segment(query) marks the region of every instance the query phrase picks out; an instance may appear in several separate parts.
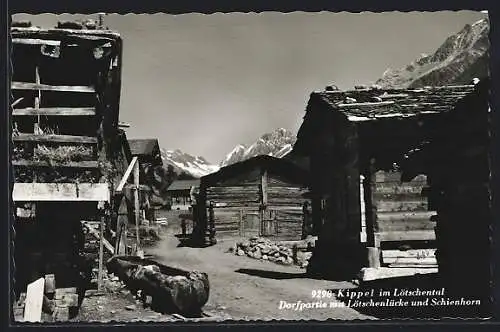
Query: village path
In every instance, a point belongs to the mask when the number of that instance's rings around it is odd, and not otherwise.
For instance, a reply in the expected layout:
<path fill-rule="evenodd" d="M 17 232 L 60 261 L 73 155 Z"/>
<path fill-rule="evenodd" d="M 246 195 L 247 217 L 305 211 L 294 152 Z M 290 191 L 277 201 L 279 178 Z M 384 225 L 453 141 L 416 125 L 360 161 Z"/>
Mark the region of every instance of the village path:
<path fill-rule="evenodd" d="M 311 295 L 312 290 L 338 289 L 355 287 L 352 283 L 310 279 L 302 277 L 305 270 L 294 266 L 282 266 L 270 262 L 257 260 L 247 257 L 240 257 L 226 251 L 235 244 L 236 239 L 222 240 L 214 246 L 204 248 L 176 247 L 179 243 L 172 230 L 165 230 L 162 235 L 162 239 L 153 247 L 146 249 L 146 253 L 161 264 L 188 270 L 198 270 L 208 274 L 210 285 L 210 293 L 209 300 L 205 307 L 206 312 L 219 313 L 223 316 L 227 315 L 236 320 L 263 320 L 278 319 L 295 320 L 299 319 L 318 320 L 334 319 L 347 320 L 373 318 L 357 312 L 351 308 L 306 309 L 299 311 L 279 309 L 280 300 L 295 303 L 299 300 L 303 302 L 315 302 Z M 329 303 L 333 299 L 323 299 Z"/>

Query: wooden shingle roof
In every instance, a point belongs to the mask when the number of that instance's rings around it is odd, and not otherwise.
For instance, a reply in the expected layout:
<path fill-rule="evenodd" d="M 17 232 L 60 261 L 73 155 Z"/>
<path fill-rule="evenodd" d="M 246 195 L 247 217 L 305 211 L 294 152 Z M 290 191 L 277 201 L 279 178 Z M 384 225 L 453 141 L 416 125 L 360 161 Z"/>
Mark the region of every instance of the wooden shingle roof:
<path fill-rule="evenodd" d="M 363 121 L 368 121 L 386 118 L 405 117 L 415 116 L 421 114 L 439 113 L 452 110 L 455 106 L 457 102 L 475 90 L 475 85 L 456 86 L 427 87 L 415 89 L 386 89 L 372 88 L 358 89 L 347 91 L 341 91 L 337 90 L 331 91 L 314 92 L 310 98 L 318 97 L 333 109 L 343 113 L 349 120 L 354 122 Z"/>
<path fill-rule="evenodd" d="M 194 179 L 192 180 L 177 180 L 172 183 L 168 188 L 167 191 L 168 191 L 190 190 L 192 186 L 193 187 L 197 187 L 201 184 L 199 179 Z"/>

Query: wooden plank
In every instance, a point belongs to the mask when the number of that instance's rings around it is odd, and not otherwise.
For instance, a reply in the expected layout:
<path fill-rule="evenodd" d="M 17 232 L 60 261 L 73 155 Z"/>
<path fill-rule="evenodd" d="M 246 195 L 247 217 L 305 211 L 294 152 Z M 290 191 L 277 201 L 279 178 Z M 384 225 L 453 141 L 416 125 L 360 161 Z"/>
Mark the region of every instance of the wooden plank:
<path fill-rule="evenodd" d="M 61 135 L 38 135 L 30 133 L 21 133 L 12 137 L 13 142 L 27 142 L 50 143 L 72 143 L 89 144 L 93 144 L 97 143 L 97 137 L 83 136 Z"/>
<path fill-rule="evenodd" d="M 123 191 L 123 187 L 124 187 L 134 168 L 135 162 L 136 164 L 138 160 L 137 156 L 134 156 L 131 161 L 128 167 L 119 184 L 116 190 L 117 193 L 121 193 Z"/>
<path fill-rule="evenodd" d="M 423 182 L 419 183 L 402 183 L 402 184 L 391 182 L 384 182 L 375 184 L 373 193 L 377 195 L 418 195 L 422 194 L 422 190 L 427 186 Z"/>
<path fill-rule="evenodd" d="M 377 219 L 380 223 L 387 222 L 417 222 L 422 220 L 426 221 L 430 220 L 432 216 L 436 215 L 436 211 L 410 211 L 406 212 L 386 212 L 377 214 Z"/>
<path fill-rule="evenodd" d="M 407 250 L 383 250 L 382 252 L 382 256 L 385 260 L 387 258 L 404 257 L 435 257 L 435 255 L 436 249 L 411 249 Z"/>
<path fill-rule="evenodd" d="M 78 184 L 72 183 L 15 183 L 12 195 L 14 201 L 18 202 L 41 201 L 93 201 L 97 202 L 110 200 L 110 194 L 108 184 L 104 183 L 82 183 Z"/>
<path fill-rule="evenodd" d="M 377 230 L 380 232 L 403 231 L 427 230 L 432 230 L 436 227 L 436 223 L 428 220 L 421 220 L 423 221 L 409 222 L 389 222 L 385 223 L 378 221 L 377 224 Z"/>
<path fill-rule="evenodd" d="M 60 46 L 61 42 L 62 41 L 56 40 L 39 39 L 33 38 L 12 38 L 12 43 L 14 44 L 35 45 L 43 45 L 56 46 Z"/>
<path fill-rule="evenodd" d="M 21 160 L 15 160 L 11 162 L 13 166 L 22 167 L 46 167 L 69 168 L 76 168 L 91 169 L 95 169 L 99 167 L 98 161 L 78 161 L 66 162 L 62 163 L 58 162 L 54 162 L 49 164 L 47 161 L 43 161 Z"/>
<path fill-rule="evenodd" d="M 41 115 L 48 116 L 94 116 L 96 113 L 95 108 L 91 107 L 81 107 L 69 108 L 71 107 L 63 108 L 56 107 L 52 108 L 38 108 L 40 109 L 32 108 L 14 109 L 12 115 L 15 116 L 37 116 Z"/>
<path fill-rule="evenodd" d="M 428 205 L 427 200 L 424 198 L 419 200 L 395 201 L 379 201 L 374 203 L 377 209 L 377 214 L 385 212 L 392 212 L 415 211 L 428 211 Z"/>
<path fill-rule="evenodd" d="M 27 288 L 27 292 L 25 308 L 24 315 L 24 321 L 29 322 L 40 322 L 41 320 L 42 309 L 44 289 L 45 279 L 40 277 L 39 279 L 29 284 Z"/>
<path fill-rule="evenodd" d="M 437 261 L 435 257 L 427 257 L 423 258 L 413 257 L 386 257 L 382 259 L 385 264 L 397 264 L 401 265 L 405 264 L 416 265 L 422 264 L 420 265 L 436 265 Z"/>
<path fill-rule="evenodd" d="M 375 179 L 377 183 L 377 185 L 379 185 L 378 183 L 401 183 L 401 173 L 399 172 L 389 172 L 379 171 L 375 173 Z M 425 175 L 419 175 L 408 184 L 415 184 L 420 183 L 425 184 L 427 180 Z"/>
<path fill-rule="evenodd" d="M 262 175 L 261 177 L 261 181 L 262 199 L 262 203 L 264 207 L 265 205 L 266 207 L 268 198 L 267 187 L 267 181 L 268 179 L 267 170 L 265 170 Z"/>
<path fill-rule="evenodd" d="M 44 84 L 40 84 L 28 82 L 11 82 L 11 90 L 35 90 L 48 91 L 71 92 L 92 93 L 96 93 L 94 87 L 90 86 L 56 86 Z"/>
<path fill-rule="evenodd" d="M 374 201 L 388 201 L 388 200 L 396 202 L 397 201 L 401 202 L 402 201 L 426 201 L 426 198 L 420 191 L 421 188 L 416 188 L 415 193 L 379 193 L 375 192 L 372 196 Z"/>
<path fill-rule="evenodd" d="M 421 231 L 405 231 L 383 232 L 376 232 L 379 234 L 381 242 L 402 241 L 432 241 L 436 239 L 435 235 L 434 230 L 423 230 Z"/>
<path fill-rule="evenodd" d="M 360 274 L 360 279 L 363 281 L 369 281 L 381 279 L 396 278 L 398 277 L 411 276 L 418 274 L 437 273 L 439 269 L 435 268 L 414 268 L 380 267 L 378 268 L 363 268 Z"/>

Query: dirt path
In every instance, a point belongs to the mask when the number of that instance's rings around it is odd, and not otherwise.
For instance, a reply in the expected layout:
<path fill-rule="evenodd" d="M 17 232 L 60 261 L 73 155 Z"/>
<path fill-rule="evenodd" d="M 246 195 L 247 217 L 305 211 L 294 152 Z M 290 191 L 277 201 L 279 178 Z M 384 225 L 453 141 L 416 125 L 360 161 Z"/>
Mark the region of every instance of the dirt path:
<path fill-rule="evenodd" d="M 334 319 L 350 320 L 371 318 L 349 308 L 305 309 L 301 311 L 279 309 L 280 301 L 286 301 L 290 303 L 303 302 L 317 302 L 310 296 L 313 290 L 353 288 L 353 284 L 349 282 L 337 282 L 305 278 L 303 274 L 305 270 L 294 266 L 282 266 L 270 262 L 257 260 L 247 257 L 242 257 L 226 252 L 238 239 L 229 239 L 221 241 L 215 246 L 204 248 L 177 247 L 178 241 L 171 230 L 166 230 L 162 236 L 162 240 L 154 247 L 146 249 L 146 253 L 152 255 L 154 259 L 163 264 L 189 270 L 199 270 L 208 274 L 210 283 L 210 298 L 204 310 L 228 315 L 235 319 L 313 319 L 317 320 Z M 329 303 L 333 299 L 323 299 Z"/>

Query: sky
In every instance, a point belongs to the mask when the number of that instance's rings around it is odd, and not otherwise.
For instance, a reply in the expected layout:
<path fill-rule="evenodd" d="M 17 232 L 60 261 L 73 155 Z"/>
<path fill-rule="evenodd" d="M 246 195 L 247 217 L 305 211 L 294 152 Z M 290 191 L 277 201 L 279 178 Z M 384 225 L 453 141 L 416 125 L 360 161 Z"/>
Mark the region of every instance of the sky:
<path fill-rule="evenodd" d="M 283 127 L 296 133 L 301 123 L 310 93 L 333 83 L 341 89 L 349 89 L 358 84 L 370 84 L 380 78 L 386 69 L 403 67 L 423 53 L 432 53 L 451 35 L 461 30 L 465 24 L 472 24 L 486 15 L 478 12 L 462 11 L 461 12 L 407 13 L 392 12 L 384 13 L 275 13 L 185 14 L 179 15 L 155 14 L 112 14 L 104 16 L 104 24 L 120 33 L 123 39 L 123 63 L 120 120 L 131 125 L 127 130 L 128 138 L 158 138 L 161 148 L 169 150 L 179 149 L 194 156 L 202 156 L 212 163 L 219 163 L 237 144 L 250 144 L 263 134 Z M 51 28 L 61 21 L 86 18 L 96 19 L 98 15 L 37 15 L 15 14 L 13 20 L 30 20 L 34 25 Z"/>

